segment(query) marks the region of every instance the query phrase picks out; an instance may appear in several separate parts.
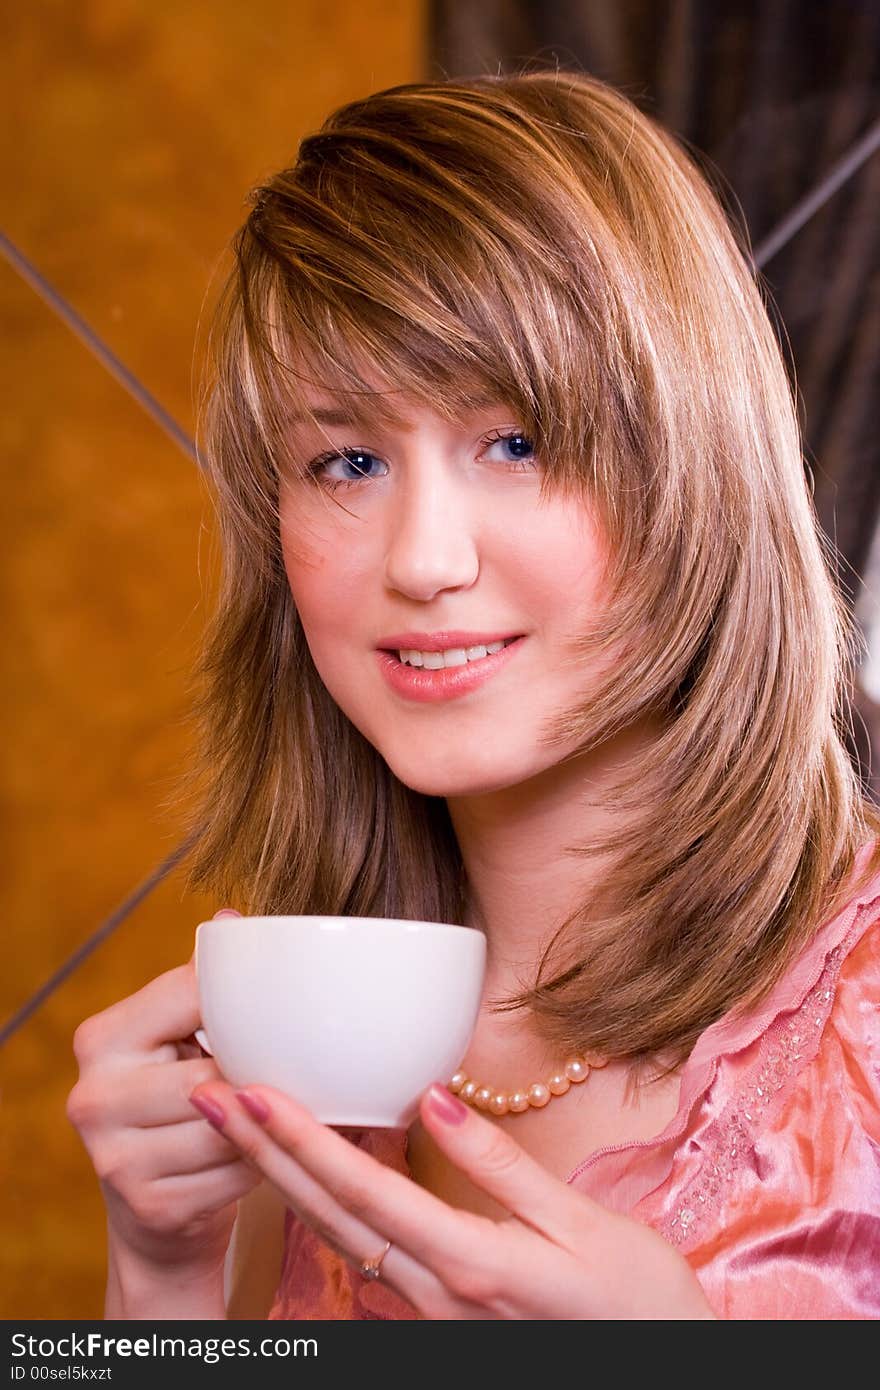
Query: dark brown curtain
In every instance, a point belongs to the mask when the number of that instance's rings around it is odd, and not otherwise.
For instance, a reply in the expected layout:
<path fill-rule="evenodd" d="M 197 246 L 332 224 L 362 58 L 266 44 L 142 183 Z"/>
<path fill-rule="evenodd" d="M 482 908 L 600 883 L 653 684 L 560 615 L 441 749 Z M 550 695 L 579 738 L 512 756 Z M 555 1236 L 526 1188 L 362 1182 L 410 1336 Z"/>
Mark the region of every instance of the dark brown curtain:
<path fill-rule="evenodd" d="M 739 203 L 754 248 L 880 116 L 880 0 L 846 0 L 835 5 L 783 0 L 535 0 L 434 0 L 432 11 L 433 76 L 457 76 L 513 70 L 533 63 L 581 68 L 613 83 L 692 146 L 733 211 Z M 880 375 L 880 259 L 876 215 L 880 204 L 880 154 L 874 154 L 764 267 L 775 320 L 799 394 L 807 460 L 820 521 L 839 551 L 838 580 L 862 620 L 876 603 L 861 585 L 880 517 L 880 457 L 877 388 Z M 880 708 L 861 687 L 857 694 L 852 753 L 872 794 L 880 791 Z"/>

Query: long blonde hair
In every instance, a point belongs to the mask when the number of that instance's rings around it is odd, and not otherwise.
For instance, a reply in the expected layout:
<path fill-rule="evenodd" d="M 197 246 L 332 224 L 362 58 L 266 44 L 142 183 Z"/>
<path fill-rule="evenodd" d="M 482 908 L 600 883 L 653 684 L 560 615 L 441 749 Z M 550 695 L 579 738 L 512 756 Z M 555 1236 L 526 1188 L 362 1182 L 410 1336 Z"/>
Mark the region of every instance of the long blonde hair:
<path fill-rule="evenodd" d="M 865 797 L 844 745 L 857 631 L 830 577 L 829 549 L 814 520 L 788 378 L 752 271 L 707 183 L 675 141 L 611 88 L 580 74 L 557 72 L 400 86 L 343 107 L 300 146 L 296 163 L 260 186 L 234 243 L 235 263 L 216 315 L 201 452 L 214 484 L 224 556 L 223 594 L 203 652 L 199 792 L 192 880 L 251 912 L 374 915 L 462 922 L 468 888 L 445 802 L 405 787 L 333 702 L 314 668 L 286 581 L 278 536 L 278 481 L 291 409 L 307 414 L 300 392 L 305 375 L 382 405 L 373 377 L 453 415 L 479 388 L 511 403 L 536 442 L 547 488 L 562 488 L 598 508 L 610 536 L 609 607 L 579 641 L 579 653 L 602 675 L 588 702 L 556 722 L 547 735 L 594 748 L 650 710 L 666 712 L 664 734 L 609 801 L 609 834 L 570 846 L 572 854 L 613 853 L 611 911 L 602 917 L 586 902 L 560 928 L 521 994 L 496 1006 L 527 1008 L 560 1054 L 585 1048 L 628 1059 L 684 1058 L 703 1029 L 729 1009 L 755 1004 L 851 888 L 855 851 L 880 830 L 880 814 Z M 601 660 L 625 643 L 627 663 Z"/>

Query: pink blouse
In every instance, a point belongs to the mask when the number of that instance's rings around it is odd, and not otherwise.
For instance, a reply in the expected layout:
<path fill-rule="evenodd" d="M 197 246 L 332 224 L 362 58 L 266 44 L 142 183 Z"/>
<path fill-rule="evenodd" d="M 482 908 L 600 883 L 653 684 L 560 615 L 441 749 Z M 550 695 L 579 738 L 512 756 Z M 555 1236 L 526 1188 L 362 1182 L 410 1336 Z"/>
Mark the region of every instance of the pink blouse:
<path fill-rule="evenodd" d="M 702 1034 L 682 1070 L 679 1106 L 675 1117 L 656 1138 L 594 1151 L 566 1179 L 594 1199 L 651 1225 L 681 1250 L 693 1268 L 715 1313 L 723 1319 L 872 1319 L 880 1317 L 880 872 L 825 926 L 756 1011 L 738 1019 L 726 1015 Z M 420 1314 L 382 1281 L 368 1282 L 288 1210 L 281 1277 L 269 1319 L 416 1319 Z M 405 1130 L 366 1130 L 360 1143 L 386 1164 L 408 1174 Z M 872 844 L 858 853 L 856 871 L 866 864 Z"/>

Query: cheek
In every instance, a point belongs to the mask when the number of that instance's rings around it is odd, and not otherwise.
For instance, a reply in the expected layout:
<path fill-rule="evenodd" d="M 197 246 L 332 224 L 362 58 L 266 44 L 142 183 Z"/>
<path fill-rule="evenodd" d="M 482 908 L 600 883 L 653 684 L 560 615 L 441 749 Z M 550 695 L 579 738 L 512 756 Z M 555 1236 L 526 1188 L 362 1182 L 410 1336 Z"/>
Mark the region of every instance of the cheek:
<path fill-rule="evenodd" d="M 318 525 L 297 516 L 295 522 L 283 509 L 280 533 L 282 554 L 289 587 L 298 611 L 305 624 L 308 614 L 319 614 L 332 605 L 334 585 L 339 582 L 340 564 L 345 564 L 345 547 L 334 546 L 329 535 Z"/>
<path fill-rule="evenodd" d="M 290 529 L 282 527 L 281 538 L 283 559 L 289 587 L 309 648 L 318 671 L 328 686 L 335 686 L 334 672 L 346 647 L 338 638 L 346 636 L 363 636 L 363 606 L 359 600 L 367 594 L 368 569 L 338 537 L 335 541 L 321 540 L 314 534 L 304 541 L 300 533 L 294 538 Z"/>
<path fill-rule="evenodd" d="M 324 555 L 306 553 L 301 547 L 295 549 L 282 540 L 282 552 L 289 589 L 301 619 L 305 624 L 313 613 L 319 613 L 327 606 L 329 597 L 327 565 Z"/>
<path fill-rule="evenodd" d="M 544 617 L 551 614 L 553 627 L 559 629 L 577 628 L 580 623 L 594 614 L 602 596 L 607 554 L 605 540 L 597 524 L 579 509 L 559 504 L 540 524 L 525 529 L 517 549 L 516 568 L 522 582 L 521 594 L 526 604 L 534 604 Z"/>
<path fill-rule="evenodd" d="M 349 644 L 338 639 L 346 633 L 346 623 L 351 621 L 352 605 L 350 599 L 351 590 L 339 585 L 338 569 L 324 559 L 305 564 L 301 555 L 292 558 L 285 550 L 285 565 L 290 589 L 314 667 L 322 683 L 336 704 L 351 718 L 353 693 L 351 676 L 345 658 Z M 349 595 L 348 602 L 342 601 L 345 593 Z"/>

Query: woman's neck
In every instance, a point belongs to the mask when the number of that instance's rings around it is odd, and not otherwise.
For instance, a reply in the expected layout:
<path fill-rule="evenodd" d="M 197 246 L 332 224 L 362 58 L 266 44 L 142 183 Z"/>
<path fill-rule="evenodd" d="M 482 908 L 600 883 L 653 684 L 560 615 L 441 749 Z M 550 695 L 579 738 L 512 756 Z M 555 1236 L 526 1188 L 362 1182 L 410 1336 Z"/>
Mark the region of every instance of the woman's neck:
<path fill-rule="evenodd" d="M 557 928 L 571 911 L 588 904 L 607 911 L 609 906 L 605 889 L 612 853 L 589 857 L 574 855 L 566 848 L 586 837 L 603 836 L 611 828 L 607 810 L 599 804 L 599 794 L 612 789 L 624 763 L 629 763 L 659 734 L 659 724 L 646 720 L 593 752 L 552 767 L 521 784 L 477 796 L 448 799 L 449 813 L 461 852 L 468 886 L 467 924 L 484 930 L 488 944 L 486 994 L 514 993 L 533 981 L 536 962 Z"/>

